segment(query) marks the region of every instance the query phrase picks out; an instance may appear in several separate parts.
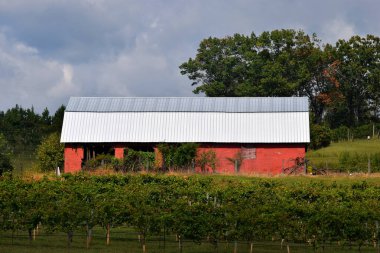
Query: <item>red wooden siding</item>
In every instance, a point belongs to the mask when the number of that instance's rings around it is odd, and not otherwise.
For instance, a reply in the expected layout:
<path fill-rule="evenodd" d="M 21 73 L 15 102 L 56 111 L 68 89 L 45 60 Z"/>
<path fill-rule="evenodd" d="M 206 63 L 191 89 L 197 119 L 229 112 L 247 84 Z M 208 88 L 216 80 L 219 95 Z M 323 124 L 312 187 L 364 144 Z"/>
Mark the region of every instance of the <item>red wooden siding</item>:
<path fill-rule="evenodd" d="M 115 158 L 122 159 L 124 158 L 124 146 L 115 146 Z"/>
<path fill-rule="evenodd" d="M 240 169 L 240 174 L 265 174 L 274 175 L 282 173 L 282 168 L 290 167 L 294 165 L 295 163 L 294 159 L 298 157 L 305 158 L 305 144 L 256 144 L 248 146 L 251 148 L 255 148 L 256 158 L 248 159 L 243 159 Z M 230 174 L 235 173 L 235 164 L 227 158 L 235 158 L 238 153 L 242 151 L 242 144 L 211 144 L 209 145 L 205 145 L 200 148 L 198 152 L 203 152 L 209 150 L 214 150 L 217 157 L 217 162 L 216 171 L 222 173 Z"/>
<path fill-rule="evenodd" d="M 81 171 L 82 161 L 84 157 L 84 151 L 83 147 L 67 144 L 65 145 L 64 156 L 64 171 L 65 173 L 72 172 Z"/>
<path fill-rule="evenodd" d="M 217 160 L 216 171 L 220 173 L 231 174 L 235 173 L 235 167 L 234 162 L 230 160 L 236 158 L 239 152 L 242 152 L 243 158 L 242 163 L 239 169 L 239 173 L 244 174 L 262 174 L 273 175 L 280 174 L 283 168 L 291 167 L 295 164 L 294 160 L 298 157 L 305 158 L 305 144 L 251 144 L 247 145 L 243 144 L 202 144 L 198 150 L 198 154 L 212 149 L 216 154 Z M 80 171 L 83 158 L 84 158 L 84 152 L 82 147 L 66 144 L 65 149 L 65 172 L 71 172 Z M 121 144 L 115 144 L 115 157 L 121 159 L 124 157 L 124 146 Z M 157 148 L 154 148 L 156 159 L 155 166 L 162 166 L 162 157 Z M 199 171 L 200 167 L 195 169 Z"/>

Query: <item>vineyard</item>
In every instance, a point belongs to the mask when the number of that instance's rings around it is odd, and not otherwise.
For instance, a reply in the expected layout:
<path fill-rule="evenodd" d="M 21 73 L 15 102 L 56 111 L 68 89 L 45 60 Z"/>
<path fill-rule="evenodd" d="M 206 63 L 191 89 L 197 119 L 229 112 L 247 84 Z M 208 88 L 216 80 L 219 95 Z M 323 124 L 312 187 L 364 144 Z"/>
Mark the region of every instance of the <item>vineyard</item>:
<path fill-rule="evenodd" d="M 183 243 L 190 241 L 210 245 L 216 249 L 222 244 L 237 245 L 242 242 L 247 242 L 246 252 L 255 252 L 255 242 L 274 242 L 290 251 L 293 243 L 305 244 L 311 249 L 320 249 L 329 245 L 336 245 L 343 248 L 367 249 L 371 248 L 373 252 L 378 251 L 380 208 L 380 183 L 374 179 L 324 178 L 293 177 L 281 178 L 247 178 L 228 176 L 211 176 L 199 175 L 183 176 L 143 174 L 96 176 L 83 174 L 52 178 L 45 178 L 38 180 L 11 178 L 8 174 L 0 180 L 0 216 L 1 234 L 13 235 L 24 231 L 32 242 L 37 227 L 52 235 L 65 233 L 64 242 L 70 248 L 75 234 L 85 234 L 83 245 L 91 249 L 94 235 L 100 231 L 104 231 L 104 244 L 110 244 L 113 240 L 114 231 L 127 228 L 138 235 L 141 252 L 149 251 L 150 239 L 155 238 L 176 237 L 178 250 L 182 251 Z"/>

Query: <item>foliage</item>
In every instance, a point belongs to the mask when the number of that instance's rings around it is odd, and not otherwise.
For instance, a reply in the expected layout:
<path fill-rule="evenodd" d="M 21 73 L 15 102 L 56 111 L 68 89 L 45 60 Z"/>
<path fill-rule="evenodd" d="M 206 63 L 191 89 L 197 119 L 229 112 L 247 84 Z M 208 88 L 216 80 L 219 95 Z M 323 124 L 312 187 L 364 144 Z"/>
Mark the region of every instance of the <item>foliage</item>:
<path fill-rule="evenodd" d="M 366 37 L 354 36 L 347 40 L 338 40 L 335 45 L 322 44 L 316 35 L 307 35 L 303 31 L 287 30 L 280 30 L 266 31 L 257 36 L 254 32 L 249 36 L 238 34 L 221 38 L 208 38 L 201 41 L 195 57 L 180 65 L 181 74 L 186 75 L 196 87 L 194 93 L 203 93 L 207 96 L 232 96 L 308 96 L 314 124 L 327 123 L 332 129 L 344 125 L 350 127 L 379 120 L 378 116 L 380 97 L 380 89 L 378 84 L 380 79 L 380 38 L 373 35 L 367 35 Z"/>
<path fill-rule="evenodd" d="M 184 169 L 188 169 L 195 161 L 197 155 L 197 151 L 198 145 L 194 143 L 186 143 L 176 144 L 161 143 L 157 147 L 160 152 L 162 156 L 162 163 L 163 169 L 173 169 L 177 170 Z"/>
<path fill-rule="evenodd" d="M 154 163 L 154 152 L 137 151 L 133 149 L 129 148 L 125 150 L 123 159 L 119 159 L 110 154 L 99 154 L 94 158 L 86 161 L 84 168 L 86 170 L 95 170 L 100 168 L 105 169 L 109 169 L 117 171 L 126 172 L 137 172 L 143 170 L 144 168 L 147 169 Z"/>
<path fill-rule="evenodd" d="M 11 163 L 11 156 L 7 141 L 6 140 L 4 136 L 0 133 L 0 177 L 4 172 L 8 172 L 13 170 L 13 167 Z"/>
<path fill-rule="evenodd" d="M 311 125 L 310 129 L 311 135 L 310 146 L 308 146 L 312 149 L 318 149 L 323 147 L 327 147 L 330 144 L 331 140 L 331 131 L 327 126 L 323 125 Z"/>
<path fill-rule="evenodd" d="M 370 161 L 371 171 L 372 172 L 380 172 L 380 153 L 366 154 L 343 152 L 339 154 L 339 162 L 337 166 L 343 170 L 349 172 L 367 172 L 368 170 L 368 161 Z"/>
<path fill-rule="evenodd" d="M 371 168 L 371 172 L 380 172 L 380 156 L 379 152 L 380 146 L 380 141 L 376 139 L 372 139 L 370 140 L 356 140 L 344 141 L 333 143 L 328 147 L 317 150 L 309 150 L 306 155 L 307 159 L 310 160 L 310 163 L 318 168 L 326 168 L 331 171 L 350 172 L 361 172 L 367 173 L 369 164 Z"/>
<path fill-rule="evenodd" d="M 345 126 L 341 126 L 332 130 L 331 133 L 331 140 L 335 142 L 342 141 L 350 141 L 360 139 L 367 139 L 368 135 L 371 139 L 374 138 L 379 138 L 379 134 L 380 124 L 378 123 L 371 123 L 369 124 L 360 125 L 358 126 L 349 128 Z"/>
<path fill-rule="evenodd" d="M 125 156 L 123 160 L 123 171 L 129 171 L 133 172 L 140 171 L 144 169 L 149 169 L 154 163 L 155 156 L 154 153 L 155 152 L 136 151 L 130 148 L 127 148 L 125 152 Z"/>
<path fill-rule="evenodd" d="M 176 167 L 183 168 L 187 168 L 191 166 L 197 154 L 197 151 L 198 145 L 194 143 L 182 143 L 176 148 L 174 153 L 173 156 L 173 165 Z"/>
<path fill-rule="evenodd" d="M 243 162 L 243 157 L 241 151 L 239 151 L 232 157 L 228 157 L 227 160 L 232 164 L 235 166 L 235 170 L 240 171 L 240 168 Z"/>
<path fill-rule="evenodd" d="M 106 168 L 113 167 L 113 163 L 114 165 L 115 163 L 116 158 L 113 155 L 109 154 L 99 154 L 94 158 L 90 159 L 86 161 L 83 167 L 86 170 L 92 170 L 100 168 Z"/>
<path fill-rule="evenodd" d="M 186 75 L 193 81 L 193 85 L 201 84 L 193 91 L 196 93 L 204 93 L 208 96 L 290 96 L 294 93 L 305 77 L 304 68 L 303 64 L 298 64 L 298 61 L 303 59 L 296 54 L 304 53 L 317 42 L 315 37 L 311 38 L 301 31 L 289 30 L 275 30 L 271 32 L 264 32 L 258 36 L 253 33 L 249 36 L 237 34 L 233 36 L 220 39 L 211 37 L 201 42 L 195 59 L 191 59 L 180 66 L 181 74 Z"/>
<path fill-rule="evenodd" d="M 157 145 L 157 148 L 161 154 L 162 158 L 162 169 L 165 170 L 170 169 L 172 166 L 173 168 L 173 159 L 175 151 L 175 147 L 174 145 L 170 145 L 167 143 L 161 143 Z"/>
<path fill-rule="evenodd" d="M 379 101 L 380 95 L 379 91 L 380 71 L 380 38 L 372 35 L 367 35 L 366 37 L 354 36 L 347 40 L 338 40 L 332 52 L 332 56 L 335 60 L 336 64 L 336 68 L 330 71 L 334 76 L 338 89 L 339 93 L 343 99 L 340 104 L 340 107 L 345 109 L 346 113 L 343 118 L 346 120 L 345 125 L 350 126 L 355 126 L 361 123 L 368 121 L 372 115 L 376 115 L 378 111 Z"/>
<path fill-rule="evenodd" d="M 173 232 L 177 234 L 179 240 L 192 240 L 198 242 L 208 239 L 216 247 L 219 241 L 231 242 L 235 240 L 262 241 L 310 242 L 317 246 L 323 246 L 325 241 L 360 246 L 366 241 L 377 242 L 377 220 L 380 215 L 379 204 L 380 185 L 377 179 L 372 180 L 328 178 L 247 178 L 220 176 L 215 177 L 194 175 L 185 177 L 177 176 L 142 174 L 119 176 L 90 176 L 85 174 L 71 175 L 64 174 L 62 180 L 22 180 L 17 178 L 0 180 L 0 230 L 7 231 L 31 230 L 39 224 L 50 231 L 59 231 L 67 233 L 68 244 L 74 233 L 86 230 L 88 237 L 92 228 L 99 226 L 115 229 L 121 226 L 127 226 L 136 230 L 140 234 L 141 244 L 145 244 L 145 239 L 150 236 Z"/>
<path fill-rule="evenodd" d="M 202 172 L 208 172 L 210 168 L 212 172 L 215 172 L 217 161 L 216 153 L 215 151 L 210 149 L 211 150 L 203 151 L 199 152 L 197 156 L 196 163 L 198 167 L 200 167 Z"/>
<path fill-rule="evenodd" d="M 60 136 L 58 133 L 54 133 L 52 134 L 51 134 L 43 140 L 37 149 L 37 156 L 38 164 L 39 168 L 43 171 L 50 171 L 55 169 L 58 167 L 63 167 L 64 157 L 64 145 L 60 143 Z"/>
<path fill-rule="evenodd" d="M 6 112 L 0 111 L 0 133 L 3 133 L 10 145 L 16 149 L 34 148 L 39 144 L 43 138 L 53 132 L 60 132 L 62 127 L 63 115 L 65 109 L 62 105 L 52 117 L 46 107 L 41 115 L 35 112 L 33 107 L 29 109 L 25 109 L 17 105 L 15 107 L 7 110 Z"/>

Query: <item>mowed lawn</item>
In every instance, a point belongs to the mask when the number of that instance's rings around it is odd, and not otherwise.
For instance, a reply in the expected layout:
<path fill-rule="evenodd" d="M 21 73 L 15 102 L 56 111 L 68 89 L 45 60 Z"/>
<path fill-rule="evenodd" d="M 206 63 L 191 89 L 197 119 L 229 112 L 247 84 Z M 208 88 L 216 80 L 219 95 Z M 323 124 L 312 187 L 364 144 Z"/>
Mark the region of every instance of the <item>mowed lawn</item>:
<path fill-rule="evenodd" d="M 309 150 L 306 155 L 308 160 L 315 166 L 332 167 L 339 163 L 339 157 L 344 153 L 352 155 L 367 156 L 372 154 L 376 154 L 380 153 L 380 139 L 374 139 L 372 140 L 356 140 L 343 142 L 331 143 L 328 147 L 317 150 Z M 367 166 L 367 163 L 363 163 L 362 166 Z"/>

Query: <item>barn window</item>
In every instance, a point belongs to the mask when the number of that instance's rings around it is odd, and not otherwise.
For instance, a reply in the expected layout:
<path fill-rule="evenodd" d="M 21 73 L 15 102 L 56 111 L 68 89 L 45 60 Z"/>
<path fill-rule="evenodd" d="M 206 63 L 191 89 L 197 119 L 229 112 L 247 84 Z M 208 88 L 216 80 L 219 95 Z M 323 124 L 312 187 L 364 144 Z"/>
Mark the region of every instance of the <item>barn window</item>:
<path fill-rule="evenodd" d="M 245 145 L 241 147 L 241 153 L 242 159 L 255 159 L 256 157 L 256 148 L 250 145 Z"/>

